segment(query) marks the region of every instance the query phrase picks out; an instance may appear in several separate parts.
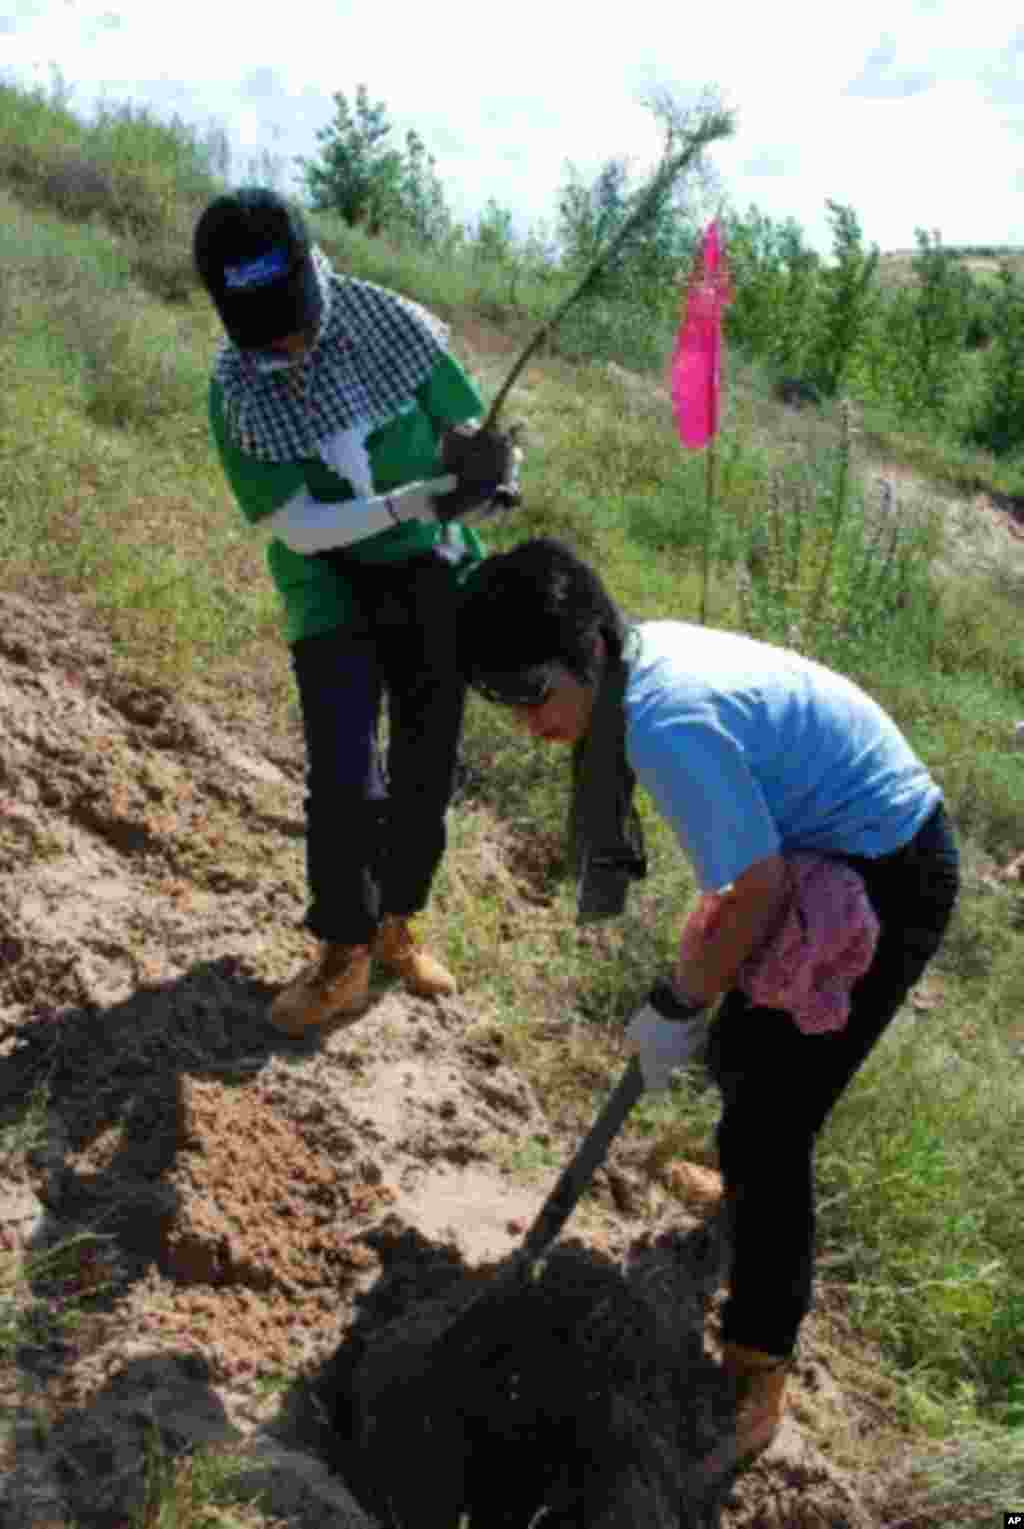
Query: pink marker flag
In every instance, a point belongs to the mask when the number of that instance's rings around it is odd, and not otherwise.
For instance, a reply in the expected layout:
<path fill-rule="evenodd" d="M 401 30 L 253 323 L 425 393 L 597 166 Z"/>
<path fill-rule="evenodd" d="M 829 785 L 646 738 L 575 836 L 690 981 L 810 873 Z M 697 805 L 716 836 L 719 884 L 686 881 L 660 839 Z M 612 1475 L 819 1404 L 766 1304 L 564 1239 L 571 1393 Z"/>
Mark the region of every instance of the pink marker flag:
<path fill-rule="evenodd" d="M 716 218 L 708 226 L 696 254 L 686 293 L 684 313 L 674 349 L 671 372 L 671 392 L 680 440 L 684 446 L 696 449 L 707 445 L 718 430 L 721 381 L 721 314 L 732 295 L 723 239 Z"/>

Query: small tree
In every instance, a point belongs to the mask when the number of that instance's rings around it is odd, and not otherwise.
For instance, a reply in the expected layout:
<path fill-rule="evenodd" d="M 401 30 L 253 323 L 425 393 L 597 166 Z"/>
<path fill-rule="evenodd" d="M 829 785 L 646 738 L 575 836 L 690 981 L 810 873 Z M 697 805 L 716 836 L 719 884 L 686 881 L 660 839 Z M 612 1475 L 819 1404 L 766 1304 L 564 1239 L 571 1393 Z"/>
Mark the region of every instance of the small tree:
<path fill-rule="evenodd" d="M 974 442 L 998 454 L 1006 454 L 1024 447 L 1024 283 L 1005 262 L 999 269 L 999 285 L 994 301 L 994 337 L 983 357 L 980 396 L 971 435 Z"/>
<path fill-rule="evenodd" d="M 892 389 L 901 408 L 910 414 L 944 415 L 966 341 L 972 283 L 957 254 L 942 245 L 940 235 L 916 229 L 917 252 L 912 263 L 915 283 L 895 294 L 886 316 L 886 335 L 881 339 L 888 352 L 888 370 L 892 377 Z"/>
<path fill-rule="evenodd" d="M 315 135 L 321 147 L 319 163 L 298 157 L 314 212 L 336 212 L 349 226 L 363 226 L 373 233 L 380 230 L 389 207 L 393 210 L 401 168 L 399 156 L 386 146 L 392 130 L 383 102 L 371 103 L 365 85 L 358 85 L 354 112 L 342 92 L 334 94 L 335 114 L 333 121 Z"/>
<path fill-rule="evenodd" d="M 373 235 L 388 227 L 403 226 L 424 242 L 443 243 L 451 229 L 451 221 L 434 161 L 416 130 L 407 131 L 404 152 L 391 145 L 393 129 L 383 102 L 371 103 L 365 85 L 359 85 L 353 111 L 343 93 L 335 93 L 335 119 L 315 135 L 321 147 L 319 161 L 298 158 L 314 212 L 336 212 L 349 226 L 360 226 Z"/>
<path fill-rule="evenodd" d="M 500 386 L 488 412 L 486 424 L 495 424 L 507 396 L 532 356 L 549 339 L 571 310 L 586 298 L 606 267 L 618 257 L 624 246 L 642 232 L 650 215 L 662 205 L 668 192 L 683 177 L 699 169 L 704 151 L 714 142 L 730 135 L 734 127 L 732 114 L 721 107 L 709 91 L 694 109 L 678 109 L 668 97 L 658 103 L 659 118 L 666 123 L 666 144 L 662 160 L 647 185 L 637 193 L 630 214 L 529 341 Z M 630 321 L 641 320 L 649 357 L 651 327 L 643 309 L 621 303 L 624 314 Z M 598 354 L 591 344 L 588 354 Z"/>
<path fill-rule="evenodd" d="M 473 233 L 473 253 L 476 258 L 496 264 L 505 264 L 513 257 L 515 243 L 512 213 L 491 197 L 478 217 L 476 227 Z"/>
<path fill-rule="evenodd" d="M 559 192 L 558 213 L 558 234 L 566 266 L 573 270 L 584 271 L 628 216 L 628 169 L 625 159 L 611 159 L 606 162 L 592 183 L 586 184 L 575 165 L 566 166 L 567 180 Z M 620 287 L 621 258 L 604 269 L 592 287 L 592 294 L 610 295 Z"/>
<path fill-rule="evenodd" d="M 735 295 L 725 315 L 728 336 L 750 354 L 766 358 L 782 374 L 801 378 L 807 370 L 813 320 L 813 303 L 820 262 L 816 252 L 805 244 L 803 232 L 793 218 L 779 223 L 752 205 L 745 216 L 730 215 L 726 223 L 726 238 Z"/>
<path fill-rule="evenodd" d="M 557 244 L 547 225 L 543 221 L 538 224 L 531 225 L 522 242 L 519 258 L 530 275 L 544 281 L 552 279 L 557 273 L 559 268 L 559 253 Z"/>
<path fill-rule="evenodd" d="M 676 303 L 678 274 L 692 253 L 695 231 L 693 218 L 686 209 L 685 194 L 666 182 L 637 233 L 602 269 L 590 288 L 590 297 L 634 300 L 656 308 L 666 302 Z M 613 158 L 605 162 L 593 181 L 587 185 L 574 165 L 567 166 L 567 179 L 560 191 L 558 232 L 565 265 L 572 271 L 584 271 L 629 219 L 648 187 L 632 188 L 627 161 Z"/>
<path fill-rule="evenodd" d="M 436 162 L 426 149 L 424 142 L 413 128 L 406 133 L 406 146 L 399 189 L 400 217 L 411 233 L 428 244 L 437 245 L 444 243 L 452 233 L 453 221 L 445 200 L 443 186 L 436 172 Z"/>
<path fill-rule="evenodd" d="M 694 106 L 682 107 L 664 92 L 645 101 L 666 137 L 662 165 L 679 164 L 674 175 L 659 174 L 638 188 L 631 185 L 628 161 L 617 157 L 606 161 L 592 183 L 586 183 L 573 165 L 567 165 L 567 179 L 560 192 L 558 234 L 565 266 L 573 273 L 589 269 L 599 252 L 610 245 L 620 230 L 633 223 L 629 236 L 588 283 L 588 299 L 613 299 L 642 305 L 647 311 L 677 309 L 680 271 L 689 265 L 698 229 L 691 197 L 695 181 L 709 187 L 715 178 L 703 152 L 710 144 L 733 133 L 733 119 L 710 94 Z M 643 205 L 643 218 L 634 221 L 634 214 Z"/>
<path fill-rule="evenodd" d="M 821 296 L 819 317 L 813 342 L 812 379 L 827 396 L 834 397 L 841 387 L 858 343 L 866 331 L 872 308 L 872 285 L 878 265 L 879 251 L 876 244 L 865 252 L 859 220 L 853 208 L 828 199 L 826 203 L 832 228 L 834 264 L 823 269 L 818 286 Z"/>
<path fill-rule="evenodd" d="M 812 337 L 815 295 L 820 277 L 821 262 L 816 251 L 805 243 L 802 229 L 791 217 L 778 227 L 779 256 L 785 276 L 775 339 L 771 351 L 772 359 L 781 371 L 799 376 L 805 371 Z"/>

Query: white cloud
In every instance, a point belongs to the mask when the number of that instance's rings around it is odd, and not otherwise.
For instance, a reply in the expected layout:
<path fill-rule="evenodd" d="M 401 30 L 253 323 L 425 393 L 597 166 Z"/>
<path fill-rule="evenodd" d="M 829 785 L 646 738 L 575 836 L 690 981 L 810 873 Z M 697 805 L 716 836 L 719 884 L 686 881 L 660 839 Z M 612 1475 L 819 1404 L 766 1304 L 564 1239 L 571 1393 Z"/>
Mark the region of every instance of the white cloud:
<path fill-rule="evenodd" d="M 939 228 L 947 242 L 1014 242 L 1024 237 L 1024 206 L 1008 194 L 1019 160 L 1019 145 L 1006 129 L 1004 117 L 987 106 L 974 85 L 950 82 L 912 99 L 866 100 L 849 97 L 837 102 L 823 131 L 790 140 L 790 175 L 784 178 L 787 194 L 792 189 L 795 216 L 809 228 L 817 221 L 824 228 L 824 198 L 852 204 L 859 214 L 866 238 L 886 248 L 912 245 L 914 227 Z M 779 191 L 782 178 L 776 176 L 774 184 Z"/>
<path fill-rule="evenodd" d="M 72 105 L 85 110 L 101 91 L 112 101 L 134 99 L 183 116 L 199 128 L 218 119 L 244 162 L 265 150 L 290 164 L 295 155 L 316 156 L 316 134 L 333 116 L 332 94 L 366 83 L 400 130 L 416 125 L 433 153 L 456 214 L 470 218 L 492 196 L 515 212 L 520 225 L 553 218 L 567 160 L 589 175 L 612 155 L 626 155 L 641 174 L 660 151 L 660 133 L 638 96 L 657 86 L 691 97 L 707 82 L 718 86 L 738 114 L 738 135 L 712 155 L 736 204 L 755 201 L 775 217 L 795 216 L 815 242 L 827 248 L 826 197 L 853 204 L 868 238 L 886 247 L 910 245 L 915 225 L 940 228 L 949 241 L 1024 242 L 1024 194 L 1020 186 L 1020 134 L 1024 127 L 1023 34 L 1015 0 L 975 0 L 969 8 L 955 1 L 869 0 L 852 9 L 794 0 L 772 7 L 741 3 L 694 10 L 640 0 L 607 14 L 589 0 L 523 0 L 494 20 L 473 0 L 446 0 L 444 7 L 410 7 L 407 0 L 293 0 L 284 10 L 231 0 L 180 0 L 165 9 L 145 0 L 5 0 L 0 67 L 21 81 L 46 83 L 53 63 L 73 88 Z"/>

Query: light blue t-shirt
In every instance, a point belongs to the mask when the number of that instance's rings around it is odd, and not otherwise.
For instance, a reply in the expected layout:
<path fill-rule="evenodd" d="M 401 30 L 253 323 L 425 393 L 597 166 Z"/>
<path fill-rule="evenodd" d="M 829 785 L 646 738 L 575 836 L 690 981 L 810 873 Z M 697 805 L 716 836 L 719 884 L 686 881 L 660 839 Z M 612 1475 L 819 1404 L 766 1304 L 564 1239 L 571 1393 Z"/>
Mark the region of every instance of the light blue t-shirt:
<path fill-rule="evenodd" d="M 628 652 L 629 676 L 624 696 L 627 759 L 692 862 L 702 890 L 720 890 L 761 858 L 798 851 L 839 852 L 874 858 L 896 850 L 911 839 L 943 795 L 892 720 L 855 683 L 795 653 L 737 634 L 674 621 L 640 623 Z"/>

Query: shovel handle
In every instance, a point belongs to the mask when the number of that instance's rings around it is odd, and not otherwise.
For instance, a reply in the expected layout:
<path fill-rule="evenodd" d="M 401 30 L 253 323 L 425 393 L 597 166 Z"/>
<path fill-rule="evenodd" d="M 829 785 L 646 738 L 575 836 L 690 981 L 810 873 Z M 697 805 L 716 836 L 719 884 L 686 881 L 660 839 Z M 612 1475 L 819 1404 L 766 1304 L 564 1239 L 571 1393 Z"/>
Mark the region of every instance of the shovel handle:
<path fill-rule="evenodd" d="M 550 1193 L 525 1238 L 521 1256 L 531 1260 L 541 1256 L 558 1235 L 606 1155 L 611 1144 L 631 1110 L 644 1091 L 644 1082 L 638 1058 L 633 1057 L 591 1128 Z"/>
<path fill-rule="evenodd" d="M 485 1337 L 493 1345 L 493 1311 L 530 1277 L 534 1263 L 548 1250 L 607 1154 L 608 1148 L 630 1111 L 645 1090 L 639 1059 L 633 1057 L 582 1143 L 554 1186 L 529 1230 L 520 1249 L 483 1291 L 474 1296 L 454 1319 L 447 1331 L 432 1344 L 432 1374 L 455 1361 L 456 1354 L 463 1358 L 478 1340 Z"/>

